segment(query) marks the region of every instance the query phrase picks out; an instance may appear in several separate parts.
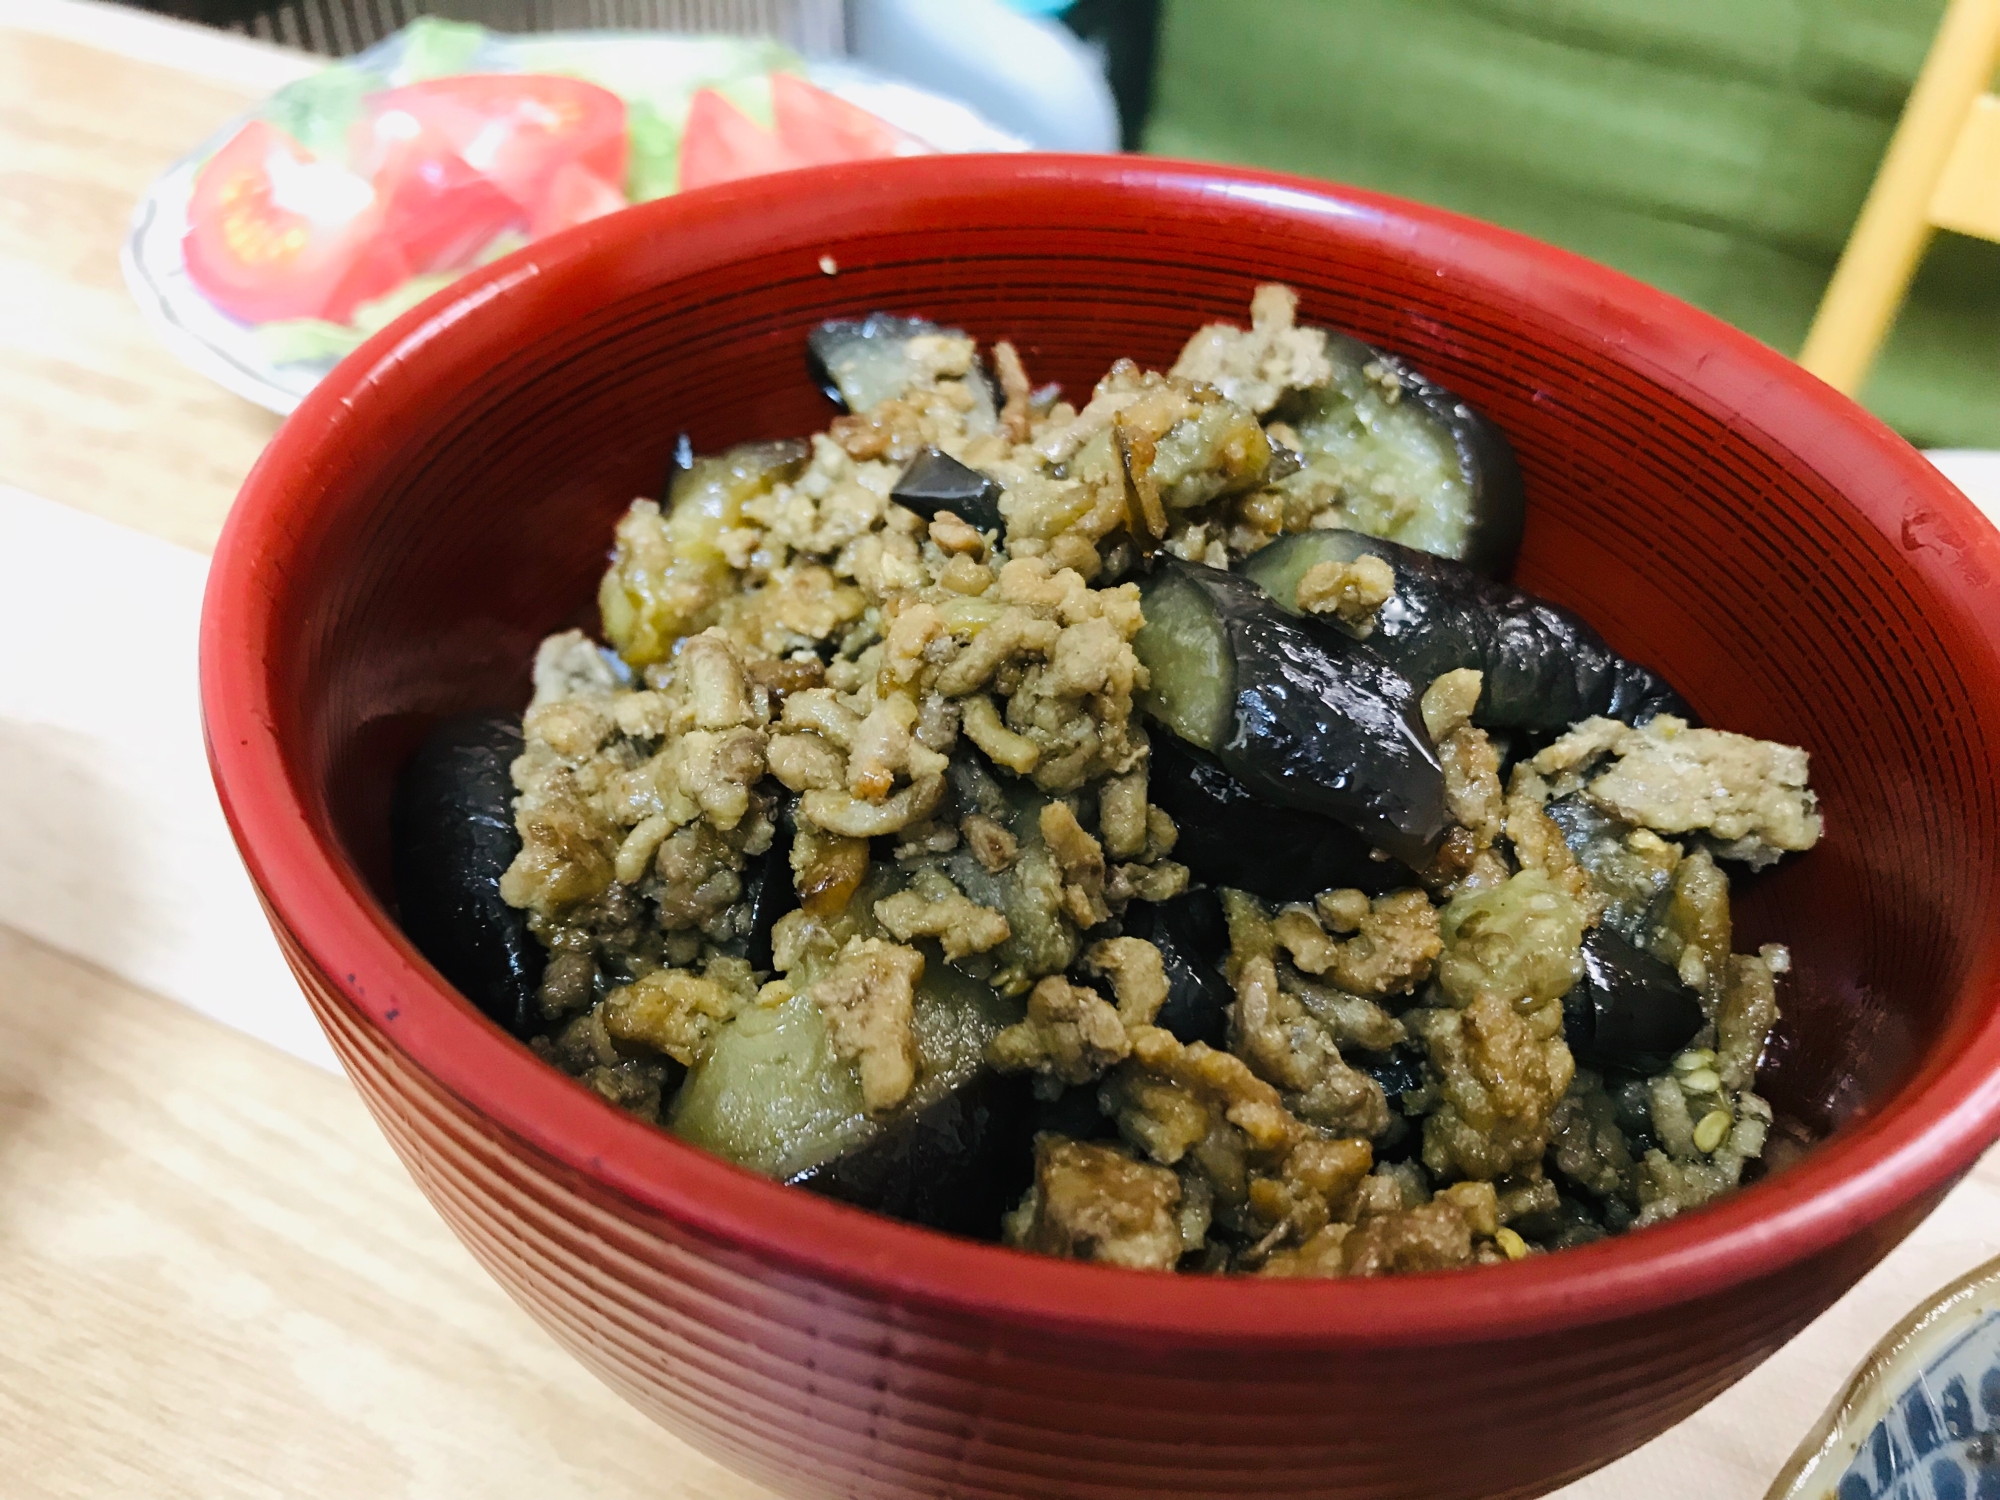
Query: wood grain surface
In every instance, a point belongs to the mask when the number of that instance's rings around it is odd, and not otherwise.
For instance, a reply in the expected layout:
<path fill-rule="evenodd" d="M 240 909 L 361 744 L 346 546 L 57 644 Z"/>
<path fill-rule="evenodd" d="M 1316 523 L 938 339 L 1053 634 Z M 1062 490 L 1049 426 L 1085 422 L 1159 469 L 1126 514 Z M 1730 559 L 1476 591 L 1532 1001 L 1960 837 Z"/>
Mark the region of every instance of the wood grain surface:
<path fill-rule="evenodd" d="M 495 1500 L 751 1500 L 765 1493 L 683 1446 L 611 1394 L 530 1323 L 454 1240 L 402 1170 L 346 1082 L 0 928 L 0 1493 L 19 1500 L 350 1500 L 464 1496 Z"/>
<path fill-rule="evenodd" d="M 206 552 L 211 550 L 234 493 L 279 421 L 181 365 L 149 332 L 122 281 L 117 255 L 136 201 L 157 174 L 253 102 L 260 94 L 239 82 L 207 78 L 70 39 L 9 27 L 9 6 L 0 2 L 0 480 Z"/>

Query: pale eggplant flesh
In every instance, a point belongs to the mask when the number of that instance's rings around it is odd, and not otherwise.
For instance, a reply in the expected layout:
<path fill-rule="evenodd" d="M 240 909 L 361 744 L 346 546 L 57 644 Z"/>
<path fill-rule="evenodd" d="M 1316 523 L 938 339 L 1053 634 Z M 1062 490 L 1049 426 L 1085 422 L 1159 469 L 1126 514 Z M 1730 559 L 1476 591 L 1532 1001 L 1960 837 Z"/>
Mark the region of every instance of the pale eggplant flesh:
<path fill-rule="evenodd" d="M 1285 413 L 1298 439 L 1305 464 L 1328 464 L 1348 480 L 1343 512 L 1345 524 L 1458 560 L 1482 575 L 1501 577 L 1512 567 L 1522 537 L 1526 502 L 1521 473 L 1510 443 L 1498 426 L 1454 392 L 1423 375 L 1401 357 L 1329 329 L 1326 350 L 1334 372 L 1327 384 L 1293 399 Z"/>
<path fill-rule="evenodd" d="M 837 319 L 820 323 L 807 337 L 808 362 L 824 393 L 851 413 L 864 414 L 883 402 L 905 396 L 925 374 L 925 367 L 908 351 L 909 340 L 921 337 L 963 337 L 963 332 L 921 319 L 877 311 L 861 319 Z M 974 409 L 965 414 L 968 432 L 991 432 L 997 427 L 998 407 L 990 377 L 981 366 L 966 384 L 974 398 Z"/>

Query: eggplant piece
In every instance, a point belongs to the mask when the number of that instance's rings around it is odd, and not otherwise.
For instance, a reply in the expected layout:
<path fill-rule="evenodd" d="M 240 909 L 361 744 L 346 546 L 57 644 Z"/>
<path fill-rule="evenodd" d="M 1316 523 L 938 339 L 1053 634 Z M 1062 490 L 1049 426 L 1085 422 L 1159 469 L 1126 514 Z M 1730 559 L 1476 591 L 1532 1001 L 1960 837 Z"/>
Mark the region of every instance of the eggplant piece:
<path fill-rule="evenodd" d="M 1594 885 L 1609 900 L 1601 922 L 1631 943 L 1649 949 L 1672 898 L 1673 876 L 1678 857 L 1669 846 L 1656 846 L 1660 852 L 1651 854 L 1634 848 L 1628 839 L 1634 828 L 1580 794 L 1552 800 L 1545 809 Z"/>
<path fill-rule="evenodd" d="M 636 505 L 617 524 L 612 564 L 600 581 L 598 601 L 605 637 L 630 667 L 641 667 L 670 657 L 679 640 L 713 625 L 725 599 L 737 591 L 737 574 L 721 541 L 724 532 L 741 524 L 742 506 L 798 476 L 810 457 L 809 445 L 797 439 L 740 444 L 718 455 L 693 459 L 687 468 L 670 471 L 667 496 L 659 511 Z"/>
<path fill-rule="evenodd" d="M 1049 1133 L 1075 1140 L 1098 1140 L 1115 1138 L 1118 1133 L 1115 1119 L 1105 1114 L 1099 1104 L 1099 1083 L 1064 1088 L 1053 1100 L 1031 1095 L 1027 1132 L 1028 1148 L 1021 1159 L 1026 1169 L 1022 1172 L 1021 1191 L 1025 1191 L 1027 1177 L 1031 1174 L 1032 1139 L 1036 1134 Z M 1013 1075 L 1014 1080 L 1032 1085 L 1036 1081 L 1025 1075 Z"/>
<path fill-rule="evenodd" d="M 1017 1200 L 1027 1177 L 1009 1178 L 1009 1164 L 1026 1163 L 1032 1133 L 1026 1079 L 1001 1079 L 984 1064 L 985 1045 L 1002 1026 L 1020 1018 L 1021 1007 L 945 964 L 935 946 L 925 943 L 926 966 L 916 992 L 913 1022 L 919 1076 L 907 1100 L 884 1117 L 865 1112 L 855 1065 L 835 1054 L 824 1018 L 808 992 L 814 976 L 808 967 L 789 975 L 799 992 L 775 1005 L 751 1004 L 723 1026 L 674 1099 L 667 1123 L 680 1137 L 755 1171 L 864 1207 L 955 1232 L 995 1236 L 1000 1212 Z M 854 933 L 867 927 L 867 897 L 859 891 L 849 905 Z"/>
<path fill-rule="evenodd" d="M 744 939 L 744 957 L 754 970 L 768 971 L 773 968 L 772 933 L 777 921 L 800 904 L 790 860 L 795 830 L 793 806 L 786 805 L 774 820 L 776 830 L 770 846 L 744 874 L 744 883 L 751 910 L 750 927 Z"/>
<path fill-rule="evenodd" d="M 1421 1049 L 1413 1047 L 1396 1047 L 1384 1052 L 1375 1053 L 1358 1051 L 1343 1053 L 1344 1059 L 1373 1078 L 1382 1089 L 1392 1108 L 1400 1111 L 1399 1100 L 1404 1093 L 1421 1088 L 1425 1081 L 1425 1060 Z"/>
<path fill-rule="evenodd" d="M 911 339 L 928 336 L 966 337 L 963 332 L 923 320 L 877 311 L 860 320 L 830 320 L 817 326 L 807 338 L 809 361 L 821 390 L 851 413 L 864 414 L 884 401 L 902 397 L 926 372 L 905 347 Z M 997 430 L 999 406 L 991 377 L 979 364 L 967 385 L 974 395 L 975 407 L 965 415 L 968 432 L 982 433 Z"/>
<path fill-rule="evenodd" d="M 1420 690 L 1374 651 L 1345 633 L 1281 610 L 1248 579 L 1201 565 L 1169 559 L 1142 588 L 1146 622 L 1132 644 L 1150 679 L 1143 703 L 1151 716 L 1195 748 L 1211 754 L 1252 796 L 1274 807 L 1312 813 L 1337 821 L 1405 863 L 1421 867 L 1435 851 L 1447 823 L 1443 771 L 1419 712 Z"/>
<path fill-rule="evenodd" d="M 936 447 L 926 446 L 904 471 L 891 490 L 890 499 L 928 519 L 947 510 L 982 532 L 1005 531 L 1005 520 L 998 507 L 1003 488 L 995 479 L 958 461 Z"/>
<path fill-rule="evenodd" d="M 827 1197 L 941 1231 L 987 1240 L 998 1239 L 1002 1216 L 1017 1203 L 1030 1181 L 1034 1107 L 1026 1076 L 1004 1076 L 987 1069 L 938 1098 L 896 1117 L 864 1145 L 789 1178 L 789 1182 Z"/>
<path fill-rule="evenodd" d="M 1499 428 L 1455 393 L 1422 375 L 1398 356 L 1329 329 L 1326 349 L 1334 370 L 1333 380 L 1308 395 L 1292 421 L 1306 465 L 1324 464 L 1343 477 L 1343 515 L 1348 526 L 1460 561 L 1480 574 L 1500 578 L 1511 568 L 1521 542 L 1526 497 L 1514 451 Z"/>
<path fill-rule="evenodd" d="M 1228 1012 L 1236 997 L 1222 970 L 1229 951 L 1228 930 L 1220 902 L 1214 891 L 1199 888 L 1158 904 L 1134 902 L 1128 909 L 1123 925 L 1126 934 L 1153 943 L 1161 955 L 1170 992 L 1154 1021 L 1184 1043 L 1204 1042 L 1219 1050 L 1225 1048 Z"/>
<path fill-rule="evenodd" d="M 1283 537 L 1246 560 L 1241 570 L 1281 607 L 1295 613 L 1299 580 L 1317 563 L 1349 563 L 1366 554 L 1382 559 L 1395 573 L 1395 590 L 1377 614 L 1366 644 L 1422 688 L 1445 671 L 1473 667 L 1486 675 L 1474 722 L 1484 728 L 1558 734 L 1580 720 L 1600 714 L 1638 725 L 1663 712 L 1697 722 L 1686 700 L 1656 672 L 1618 655 L 1586 621 L 1571 611 L 1447 559 L 1354 531 L 1319 530 Z M 1329 619 L 1330 629 L 1346 630 Z"/>
<path fill-rule="evenodd" d="M 1565 1040 L 1578 1060 L 1595 1067 L 1650 1074 L 1667 1067 L 1699 1031 L 1705 1020 L 1696 993 L 1683 984 L 1674 968 L 1635 945 L 1607 925 L 1587 931 L 1582 944 L 1584 975 L 1563 999 Z"/>
<path fill-rule="evenodd" d="M 501 899 L 500 878 L 522 847 L 512 814 L 515 795 L 509 768 L 524 746 L 518 720 L 510 716 L 471 716 L 447 720 L 436 727 L 401 772 L 393 793 L 391 809 L 392 877 L 403 931 L 439 972 L 474 1004 L 516 1036 L 526 1037 L 538 1028 L 536 998 L 547 956 L 529 931 L 526 914 Z"/>
<path fill-rule="evenodd" d="M 1258 798 L 1212 759 L 1170 734 L 1153 735 L 1148 782 L 1148 798 L 1172 818 L 1179 832 L 1173 856 L 1209 885 L 1242 889 L 1274 902 L 1301 901 L 1330 889 L 1359 888 L 1375 896 L 1416 882 L 1403 863 L 1378 855 L 1359 834 L 1330 818 L 1275 806 Z"/>

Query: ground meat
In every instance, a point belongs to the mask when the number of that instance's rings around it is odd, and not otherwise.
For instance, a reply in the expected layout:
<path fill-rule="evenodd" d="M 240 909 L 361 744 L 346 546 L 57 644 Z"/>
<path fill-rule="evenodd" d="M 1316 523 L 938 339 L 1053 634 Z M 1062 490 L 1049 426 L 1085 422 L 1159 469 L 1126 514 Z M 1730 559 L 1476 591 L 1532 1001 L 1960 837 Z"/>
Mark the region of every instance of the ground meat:
<path fill-rule="evenodd" d="M 1563 832 L 1546 811 L 1540 798 L 1518 791 L 1505 800 L 1505 830 L 1522 871 L 1537 871 L 1558 887 L 1582 915 L 1587 925 L 1596 923 L 1608 904 L 1605 895 L 1596 887 L 1565 840 Z"/>
<path fill-rule="evenodd" d="M 1093 1081 L 1130 1053 L 1130 1042 L 1118 1011 L 1088 987 L 1074 985 L 1056 975 L 1043 978 L 1029 995 L 1026 1019 L 999 1032 L 988 1046 L 987 1056 L 992 1065 L 1004 1072 L 1032 1071 L 1071 1085 Z"/>
<path fill-rule="evenodd" d="M 911 1029 L 914 989 L 924 970 L 923 956 L 915 950 L 874 939 L 854 939 L 849 941 L 830 971 L 811 985 L 808 994 L 826 1018 L 830 1038 L 838 1056 L 858 1060 L 863 1105 L 873 1113 L 883 1113 L 903 1101 L 915 1081 L 915 1048 Z"/>
<path fill-rule="evenodd" d="M 1098 787 L 1098 826 L 1105 853 L 1114 859 L 1129 860 L 1144 853 L 1148 839 L 1147 777 L 1143 768 L 1127 774 L 1108 778 Z"/>
<path fill-rule="evenodd" d="M 970 900 L 937 871 L 923 872 L 912 887 L 883 899 L 874 906 L 875 919 L 893 936 L 904 943 L 921 936 L 938 939 L 947 962 L 954 962 L 971 954 L 986 952 L 1008 939 L 1012 931 L 1005 915 Z"/>
<path fill-rule="evenodd" d="M 1104 899 L 1106 869 L 1101 844 L 1081 827 L 1072 809 L 1062 801 L 1046 803 L 1040 814 L 1040 831 L 1062 873 L 1064 909 L 1078 927 L 1087 929 L 1105 921 L 1111 915 Z"/>
<path fill-rule="evenodd" d="M 1366 1218 L 1341 1242 L 1341 1275 L 1372 1276 L 1447 1269 L 1473 1263 L 1472 1231 L 1462 1208 L 1442 1195 L 1426 1205 Z"/>
<path fill-rule="evenodd" d="M 824 831 L 844 837 L 862 839 L 894 834 L 929 816 L 940 804 L 946 786 L 943 775 L 931 775 L 910 784 L 894 795 L 878 801 L 860 798 L 839 790 L 809 790 L 802 795 L 798 805 L 800 817 Z"/>
<path fill-rule="evenodd" d="M 1174 1172 L 1138 1161 L 1116 1148 L 1044 1134 L 1035 1141 L 1035 1180 L 1019 1207 L 1007 1217 L 1004 1238 L 1009 1245 L 1050 1255 L 1141 1269 L 1172 1269 L 1184 1251 L 1180 1219 L 1181 1185 Z"/>
<path fill-rule="evenodd" d="M 1296 966 L 1308 975 L 1325 976 L 1341 989 L 1364 997 L 1405 993 L 1429 978 L 1442 946 L 1437 912 L 1422 891 L 1404 890 L 1377 898 L 1353 924 L 1353 936 L 1339 943 L 1328 937 L 1313 913 L 1299 906 L 1282 911 L 1272 924 L 1276 941 L 1289 951 Z"/>
<path fill-rule="evenodd" d="M 1255 290 L 1251 306 L 1252 327 L 1247 331 L 1227 324 L 1207 324 L 1188 340 L 1172 369 L 1173 375 L 1214 385 L 1230 399 L 1259 414 L 1268 412 L 1286 391 L 1310 389 L 1326 384 L 1333 374 L 1323 331 L 1294 327 L 1297 297 L 1290 288 L 1268 283 Z"/>
<path fill-rule="evenodd" d="M 1329 1224 L 1370 1170 L 1374 1159 L 1369 1141 L 1360 1138 L 1324 1139 L 1307 1135 L 1293 1147 L 1277 1173 L 1251 1177 L 1246 1204 L 1252 1221 L 1266 1228 L 1259 1242 L 1246 1253 L 1246 1260 L 1262 1259 L 1267 1247 L 1286 1242 L 1304 1244 Z"/>
<path fill-rule="evenodd" d="M 1701 994 L 1706 1012 L 1712 1017 L 1719 1011 L 1727 982 L 1732 934 L 1732 921 L 1727 878 L 1706 851 L 1699 848 L 1680 861 L 1673 874 L 1669 897 L 1656 939 L 1660 956 L 1675 964 L 1683 981 Z"/>
<path fill-rule="evenodd" d="M 715 1030 L 733 1016 L 746 996 L 709 977 L 671 968 L 661 969 L 609 994 L 602 1004 L 604 1024 L 610 1035 L 620 1040 L 645 1044 L 685 1065 L 690 1067 L 705 1057 Z"/>
<path fill-rule="evenodd" d="M 1380 558 L 1365 555 L 1347 563 L 1323 562 L 1309 568 L 1297 585 L 1296 602 L 1299 610 L 1318 615 L 1331 614 L 1363 639 L 1373 632 L 1376 614 L 1395 591 L 1394 570 Z"/>
<path fill-rule="evenodd" d="M 1389 1110 L 1382 1088 L 1372 1077 L 1347 1065 L 1329 1035 L 1298 999 L 1281 991 L 1273 961 L 1262 956 L 1249 959 L 1239 969 L 1230 1027 L 1230 1049 L 1243 1057 L 1258 1075 L 1281 1090 L 1286 1105 L 1297 1117 L 1341 1135 L 1377 1136 L 1388 1130 Z"/>
<path fill-rule="evenodd" d="M 1562 1038 L 1560 1001 L 1550 1001 L 1524 1015 L 1503 996 L 1486 990 L 1461 1009 L 1421 1008 L 1405 1014 L 1405 1023 L 1423 1046 L 1437 1078 L 1438 1107 L 1424 1121 L 1423 1164 L 1438 1177 L 1491 1180 L 1538 1161 L 1549 1142 L 1552 1112 L 1573 1079 L 1574 1062 Z"/>
<path fill-rule="evenodd" d="M 1662 714 L 1638 729 L 1603 720 L 1589 721 L 1534 758 L 1538 770 L 1546 759 L 1569 766 L 1599 754 L 1611 754 L 1615 763 L 1587 783 L 1588 795 L 1620 818 L 1664 834 L 1707 832 L 1723 846 L 1719 852 L 1757 867 L 1774 862 L 1784 852 L 1811 849 L 1823 827 L 1807 782 L 1807 754 L 1802 749 L 1712 729 L 1692 729 L 1677 718 Z"/>
<path fill-rule="evenodd" d="M 1469 723 L 1484 683 L 1482 673 L 1462 668 L 1442 675 L 1431 682 L 1421 701 L 1421 710 L 1445 773 L 1447 811 L 1464 836 L 1455 838 L 1442 865 L 1448 878 L 1470 869 L 1473 860 L 1497 841 L 1503 829 L 1502 791 L 1498 775 L 1500 755 L 1487 734 Z"/>
<path fill-rule="evenodd" d="M 1004 398 L 1000 419 L 1002 435 L 1013 443 L 1026 442 L 1032 434 L 1031 411 L 1032 387 L 1016 348 L 1009 342 L 1001 339 L 993 347 L 993 364 Z"/>
<path fill-rule="evenodd" d="M 1779 945 L 1766 945 L 1757 956 L 1732 956 L 1717 1025 L 1716 1071 L 1723 1087 L 1734 1092 L 1750 1087 L 1771 1030 L 1777 1021 L 1776 974 L 1789 967 L 1789 954 Z"/>
<path fill-rule="evenodd" d="M 615 827 L 598 814 L 582 791 L 573 770 L 559 764 L 547 764 L 533 747 L 516 761 L 515 781 L 522 794 L 517 802 L 516 822 L 523 846 L 502 878 L 501 893 L 508 904 L 550 917 L 602 893 L 614 879 Z"/>
<path fill-rule="evenodd" d="M 619 686 L 618 675 L 596 642 L 577 629 L 548 637 L 538 647 L 533 668 L 533 696 L 531 707 L 574 697 L 609 697 Z"/>
<path fill-rule="evenodd" d="M 1604 1089 L 1602 1079 L 1594 1073 L 1579 1069 L 1569 1090 L 1551 1113 L 1552 1163 L 1561 1176 L 1601 1198 L 1622 1198 L 1636 1204 L 1632 1157 L 1626 1135 L 1620 1125 L 1618 1107 Z"/>
<path fill-rule="evenodd" d="M 1117 999 L 1120 1022 L 1129 1029 L 1150 1025 L 1170 993 L 1161 953 L 1151 942 L 1129 937 L 1119 937 L 1098 942 L 1084 955 L 1083 964 L 1089 971 L 1109 977 Z"/>
<path fill-rule="evenodd" d="M 1247 1148 L 1261 1159 L 1279 1161 L 1304 1134 L 1299 1122 L 1286 1111 L 1276 1089 L 1256 1076 L 1241 1058 L 1197 1043 L 1185 1045 L 1159 1027 L 1145 1027 L 1131 1035 L 1132 1060 L 1111 1077 L 1103 1096 L 1125 1137 L 1157 1161 L 1172 1165 L 1223 1123 L 1240 1130 Z"/>
<path fill-rule="evenodd" d="M 960 832 L 981 866 L 992 873 L 1002 873 L 1013 865 L 1018 856 L 1018 843 L 1013 834 L 995 819 L 974 812 L 961 820 Z"/>

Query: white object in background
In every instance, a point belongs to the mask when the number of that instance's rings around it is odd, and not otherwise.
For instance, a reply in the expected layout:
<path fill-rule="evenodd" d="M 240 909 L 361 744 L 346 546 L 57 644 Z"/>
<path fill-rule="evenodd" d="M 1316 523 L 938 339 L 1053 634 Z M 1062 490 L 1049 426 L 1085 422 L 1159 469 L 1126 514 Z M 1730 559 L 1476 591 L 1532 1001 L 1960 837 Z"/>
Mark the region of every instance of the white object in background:
<path fill-rule="evenodd" d="M 1927 450 L 1924 455 L 1996 524 L 2000 527 L 2000 451 L 1984 450 Z"/>
<path fill-rule="evenodd" d="M 210 155 L 237 132 L 247 115 L 231 122 L 157 178 L 137 206 L 119 258 L 126 283 L 149 327 L 178 359 L 235 394 L 279 414 L 288 414 L 337 361 L 333 356 L 302 362 L 275 362 L 257 332 L 215 306 L 193 284 L 182 251 L 195 179 Z M 838 58 L 815 58 L 806 66 L 811 81 L 943 153 L 1026 150 L 1028 140 L 988 123 L 965 104 Z M 654 66 L 670 74 L 688 39 L 663 33 L 606 31 L 520 35 L 490 33 L 482 44 L 478 68 L 508 72 L 521 49 L 562 45 L 569 59 L 560 70 L 588 77 L 587 60 L 599 58 L 608 76 Z M 367 54 L 334 66 L 366 65 Z M 400 47 L 400 33 L 376 48 Z"/>
<path fill-rule="evenodd" d="M 0 485 L 0 638 L 7 642 L 5 671 L 0 671 L 0 912 L 20 931 L 332 1071 L 337 1064 L 265 922 L 217 801 L 206 761 L 198 703 L 197 631 L 208 561 L 199 554 L 71 508 Z"/>
<path fill-rule="evenodd" d="M 1120 137 L 1117 109 L 1097 53 L 1058 23 L 1018 13 L 1000 0 L 849 0 L 850 54 L 858 61 L 965 102 L 995 124 L 1042 149 L 1093 152 L 1117 151 Z"/>

